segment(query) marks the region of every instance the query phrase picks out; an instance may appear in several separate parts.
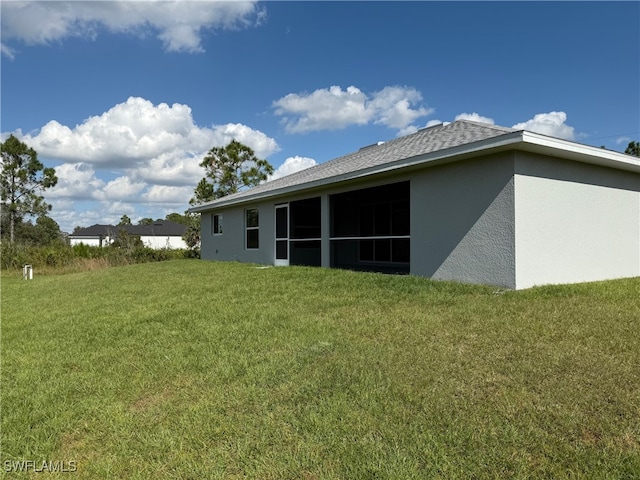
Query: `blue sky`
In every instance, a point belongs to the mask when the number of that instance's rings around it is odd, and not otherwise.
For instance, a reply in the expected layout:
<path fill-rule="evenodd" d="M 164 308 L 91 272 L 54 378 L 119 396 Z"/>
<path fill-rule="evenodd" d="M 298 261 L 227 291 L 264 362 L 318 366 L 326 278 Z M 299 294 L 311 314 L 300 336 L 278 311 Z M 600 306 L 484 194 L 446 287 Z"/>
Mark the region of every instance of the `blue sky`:
<path fill-rule="evenodd" d="M 203 172 L 198 163 L 212 146 L 223 146 L 235 137 L 275 165 L 278 176 L 349 153 L 363 146 L 394 138 L 434 123 L 469 118 L 509 127 L 522 128 L 622 152 L 630 140 L 640 140 L 640 2 L 227 2 L 190 1 L 180 2 L 28 2 L 2 1 L 1 126 L 2 141 L 12 133 L 36 149 L 44 164 L 56 167 L 59 184 L 44 195 L 53 208 L 51 215 L 65 231 L 98 223 L 116 223 L 125 213 L 135 222 L 144 217 L 163 218 L 170 212 L 183 213 Z"/>

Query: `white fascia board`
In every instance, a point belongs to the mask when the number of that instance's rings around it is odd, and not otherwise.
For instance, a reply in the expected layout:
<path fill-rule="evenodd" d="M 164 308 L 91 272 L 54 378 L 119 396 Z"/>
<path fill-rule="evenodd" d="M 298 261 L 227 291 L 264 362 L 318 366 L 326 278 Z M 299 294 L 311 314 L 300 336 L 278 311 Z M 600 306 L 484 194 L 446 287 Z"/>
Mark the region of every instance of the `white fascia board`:
<path fill-rule="evenodd" d="M 639 173 L 640 173 L 640 158 L 618 152 L 551 137 L 527 131 L 522 131 L 523 143 L 521 149 L 537 153 L 544 153 L 558 156 L 576 161 Z"/>

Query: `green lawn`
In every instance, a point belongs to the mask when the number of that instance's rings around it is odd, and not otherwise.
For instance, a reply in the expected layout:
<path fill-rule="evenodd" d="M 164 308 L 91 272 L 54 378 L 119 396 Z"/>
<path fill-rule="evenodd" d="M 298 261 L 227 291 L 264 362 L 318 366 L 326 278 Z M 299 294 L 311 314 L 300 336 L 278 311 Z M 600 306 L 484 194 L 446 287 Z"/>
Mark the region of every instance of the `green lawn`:
<path fill-rule="evenodd" d="M 252 265 L 185 260 L 122 267 L 64 275 L 38 276 L 32 282 L 9 276 L 2 277 L 0 477 L 13 461 L 72 462 L 77 472 L 44 476 L 48 478 L 117 479 L 419 479 L 518 478 L 623 479 L 640 478 L 640 279 L 503 292 L 493 288 L 434 282 L 425 279 L 310 268 L 258 268 Z M 32 467 L 27 474 L 7 473 L 7 478 L 42 478 Z"/>

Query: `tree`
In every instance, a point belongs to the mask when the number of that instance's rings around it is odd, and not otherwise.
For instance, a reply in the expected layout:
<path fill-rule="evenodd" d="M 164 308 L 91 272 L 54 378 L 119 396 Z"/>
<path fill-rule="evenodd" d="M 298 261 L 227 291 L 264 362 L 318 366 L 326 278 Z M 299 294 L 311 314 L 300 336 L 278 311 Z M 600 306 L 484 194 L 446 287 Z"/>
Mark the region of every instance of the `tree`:
<path fill-rule="evenodd" d="M 206 176 L 197 185 L 194 192 L 194 196 L 190 201 L 190 205 L 196 205 L 235 193 L 243 188 L 256 186 L 267 179 L 274 170 L 267 160 L 257 158 L 253 150 L 249 147 L 233 139 L 226 147 L 213 147 L 199 165 L 205 168 Z"/>
<path fill-rule="evenodd" d="M 57 222 L 51 218 L 45 215 L 41 215 L 36 220 L 35 224 L 30 221 L 22 221 L 16 224 L 15 229 L 15 233 L 16 241 L 37 246 L 48 246 L 63 243 L 63 235 Z"/>
<path fill-rule="evenodd" d="M 166 220 L 187 226 L 185 232 L 182 237 L 187 245 L 187 247 L 193 251 L 197 250 L 200 244 L 200 214 L 185 212 L 184 216 L 178 213 L 171 213 L 166 216 Z"/>
<path fill-rule="evenodd" d="M 640 142 L 633 141 L 628 144 L 628 145 L 624 153 L 635 156 L 640 157 Z"/>
<path fill-rule="evenodd" d="M 192 205 L 198 205 L 214 199 L 219 198 L 215 193 L 213 184 L 209 182 L 207 178 L 203 178 L 197 185 L 194 191 L 194 197 L 188 202 Z"/>
<path fill-rule="evenodd" d="M 189 215 L 187 214 L 183 215 L 173 212 L 175 213 L 170 213 L 166 215 L 165 220 L 181 224 L 188 225 L 190 221 Z"/>
<path fill-rule="evenodd" d="M 191 214 L 187 213 L 186 218 L 188 219 L 188 223 L 186 223 L 187 228 L 185 232 L 182 237 L 186 244 L 188 248 L 195 251 L 199 248 L 200 244 L 201 237 L 200 218 L 200 214 Z"/>
<path fill-rule="evenodd" d="M 143 219 L 139 220 L 138 225 L 150 225 L 154 224 L 154 220 L 151 218 L 141 218 Z"/>
<path fill-rule="evenodd" d="M 10 135 L 5 142 L 0 144 L 0 149 L 2 161 L 2 170 L 0 176 L 1 198 L 9 215 L 10 243 L 14 244 L 16 222 L 21 221 L 24 215 L 43 215 L 51 210 L 51 206 L 45 202 L 41 192 L 57 184 L 57 179 L 54 168 L 47 168 L 38 160 L 36 151 L 17 139 L 14 135 Z"/>
<path fill-rule="evenodd" d="M 128 225 L 132 225 L 131 220 L 127 215 L 123 215 L 121 218 L 119 224 L 118 222 L 118 226 Z"/>
<path fill-rule="evenodd" d="M 129 252 L 133 252 L 135 250 L 144 246 L 139 235 L 135 235 L 130 233 L 121 225 L 116 237 L 110 247 L 123 249 Z"/>
<path fill-rule="evenodd" d="M 36 242 L 41 245 L 50 245 L 61 241 L 62 235 L 59 225 L 55 220 L 45 215 L 42 215 L 37 218 L 34 230 L 36 235 Z"/>

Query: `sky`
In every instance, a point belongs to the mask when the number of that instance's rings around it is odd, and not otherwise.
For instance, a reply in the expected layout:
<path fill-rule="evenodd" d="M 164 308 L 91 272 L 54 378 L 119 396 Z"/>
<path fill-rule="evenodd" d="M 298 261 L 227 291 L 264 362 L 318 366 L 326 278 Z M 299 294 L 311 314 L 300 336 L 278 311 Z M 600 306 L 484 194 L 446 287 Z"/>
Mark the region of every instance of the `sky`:
<path fill-rule="evenodd" d="M 349 2 L 75 1 L 24 2 L 5 0 L 1 1 L 0 136 L 3 142 L 11 133 L 36 150 L 44 166 L 55 167 L 59 184 L 43 193 L 53 208 L 49 215 L 67 232 L 95 224 L 117 224 L 124 214 L 136 223 L 143 218 L 165 218 L 169 212 L 184 213 L 204 170 L 199 165 L 208 151 L 237 139 L 274 165 L 276 178 L 355 151 L 361 147 L 405 135 L 436 123 L 467 119 L 532 131 L 622 152 L 630 141 L 640 141 L 640 2 Z"/>

